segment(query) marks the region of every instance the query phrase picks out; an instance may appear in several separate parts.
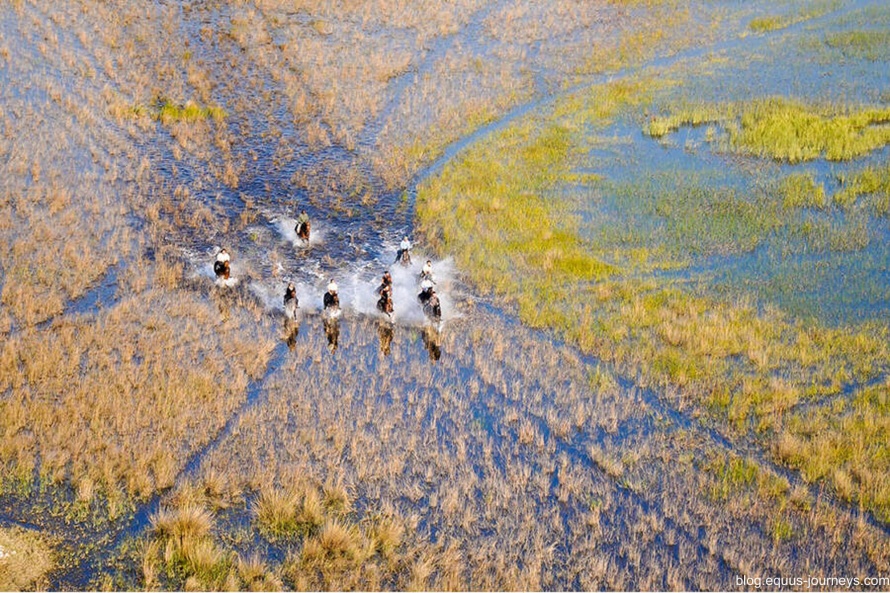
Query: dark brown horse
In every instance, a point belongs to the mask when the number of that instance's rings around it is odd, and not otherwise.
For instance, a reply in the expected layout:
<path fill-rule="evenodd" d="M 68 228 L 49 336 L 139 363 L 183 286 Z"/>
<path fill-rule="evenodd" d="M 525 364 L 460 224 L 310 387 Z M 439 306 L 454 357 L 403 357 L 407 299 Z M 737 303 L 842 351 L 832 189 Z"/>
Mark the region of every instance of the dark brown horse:
<path fill-rule="evenodd" d="M 386 289 L 380 291 L 380 297 L 377 303 L 377 309 L 391 318 L 394 310 L 391 292 L 391 289 L 387 287 Z"/>
<path fill-rule="evenodd" d="M 228 280 L 230 277 L 230 265 L 229 261 L 225 260 L 217 260 L 214 264 L 214 271 L 216 275 L 217 279 Z"/>

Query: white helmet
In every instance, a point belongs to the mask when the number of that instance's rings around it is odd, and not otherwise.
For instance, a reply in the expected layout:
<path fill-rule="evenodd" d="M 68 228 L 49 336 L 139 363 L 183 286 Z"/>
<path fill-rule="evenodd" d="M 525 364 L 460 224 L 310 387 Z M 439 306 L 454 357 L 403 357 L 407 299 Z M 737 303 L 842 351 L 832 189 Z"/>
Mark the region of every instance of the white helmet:
<path fill-rule="evenodd" d="M 337 292 L 338 288 L 337 284 L 332 279 L 331 282 L 328 284 L 327 289 L 330 292 Z"/>

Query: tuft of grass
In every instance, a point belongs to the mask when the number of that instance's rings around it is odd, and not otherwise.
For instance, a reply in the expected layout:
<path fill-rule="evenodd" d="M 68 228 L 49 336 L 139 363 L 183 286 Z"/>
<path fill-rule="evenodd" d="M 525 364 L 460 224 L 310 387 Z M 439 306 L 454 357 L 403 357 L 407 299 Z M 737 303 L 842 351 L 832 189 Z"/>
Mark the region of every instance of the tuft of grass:
<path fill-rule="evenodd" d="M 56 566 L 54 556 L 50 547 L 43 537 L 37 532 L 15 527 L 9 528 L 0 528 L 0 590 L 7 591 L 34 590 L 44 590 L 49 586 L 47 578 L 48 573 Z"/>
<path fill-rule="evenodd" d="M 856 31 L 846 31 L 834 33 L 826 33 L 825 38 L 825 44 L 829 47 L 838 51 L 847 58 L 856 59 L 862 59 L 874 62 L 885 62 L 890 60 L 890 32 L 883 30 L 860 30 Z"/>
<path fill-rule="evenodd" d="M 181 545 L 184 541 L 201 539 L 209 533 L 213 523 L 212 514 L 200 507 L 191 506 L 179 509 L 162 509 L 150 518 L 153 530 L 163 538 L 169 538 L 177 541 Z"/>
<path fill-rule="evenodd" d="M 812 174 L 796 173 L 786 177 L 780 182 L 779 191 L 782 201 L 783 208 L 790 210 L 800 208 L 807 208 L 822 209 L 827 206 L 827 202 L 824 185 L 817 183 Z"/>
<path fill-rule="evenodd" d="M 839 179 L 842 185 L 832 198 L 835 204 L 848 209 L 853 207 L 863 198 L 872 209 L 877 216 L 890 217 L 890 164 L 883 167 L 870 167 L 853 174 L 843 176 Z"/>

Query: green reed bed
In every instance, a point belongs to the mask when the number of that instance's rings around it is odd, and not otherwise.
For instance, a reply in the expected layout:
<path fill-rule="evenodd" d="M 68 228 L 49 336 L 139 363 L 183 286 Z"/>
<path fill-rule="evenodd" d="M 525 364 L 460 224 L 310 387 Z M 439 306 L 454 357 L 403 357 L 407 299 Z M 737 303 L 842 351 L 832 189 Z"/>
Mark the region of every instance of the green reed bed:
<path fill-rule="evenodd" d="M 649 135 L 658 138 L 682 126 L 700 125 L 704 123 L 722 124 L 726 132 L 720 147 L 735 152 L 791 163 L 795 163 L 822 158 L 832 161 L 844 161 L 865 155 L 890 143 L 890 107 L 862 107 L 854 108 L 834 106 L 820 107 L 781 97 L 774 97 L 741 103 L 717 106 L 705 105 L 679 108 L 675 113 L 653 118 L 646 130 Z"/>
<path fill-rule="evenodd" d="M 773 308 L 683 289 L 667 280 L 632 278 L 632 262 L 641 248 L 653 259 L 673 254 L 730 254 L 747 252 L 774 236 L 779 228 L 800 228 L 796 215 L 804 205 L 820 199 L 809 194 L 816 184 L 805 177 L 792 177 L 760 196 L 741 196 L 733 190 L 694 185 L 681 189 L 657 182 L 646 189 L 631 184 L 614 202 L 632 220 L 640 213 L 655 221 L 658 236 L 609 243 L 582 239 L 570 205 L 575 201 L 564 180 L 590 144 L 590 132 L 642 99 L 615 86 L 592 90 L 587 98 L 575 96 L 548 113 L 531 116 L 471 149 L 418 190 L 418 224 L 435 248 L 451 254 L 479 287 L 496 294 L 515 307 L 523 322 L 549 327 L 584 350 L 613 361 L 645 381 L 670 391 L 737 433 L 756 435 L 767 448 L 787 429 L 785 422 L 798 404 L 839 393 L 852 381 L 866 381 L 886 373 L 887 347 L 883 329 L 830 329 L 798 321 Z M 878 147 L 887 141 L 870 141 L 870 124 L 887 118 L 882 110 L 853 111 L 831 118 L 820 117 L 793 102 L 771 99 L 744 113 L 738 137 L 748 144 L 765 146 L 766 123 L 787 117 L 806 126 L 826 126 L 850 142 L 852 134 L 867 146 Z M 840 493 L 882 516 L 890 504 L 890 498 L 845 491 Z M 795 135 L 785 150 L 770 148 L 770 156 L 804 150 L 808 136 Z M 880 476 L 888 473 L 881 463 L 872 462 L 868 469 Z M 808 452 L 791 464 L 800 467 L 817 452 Z M 852 434 L 863 434 L 859 426 L 852 426 Z M 829 250 L 844 247 L 829 242 Z"/>

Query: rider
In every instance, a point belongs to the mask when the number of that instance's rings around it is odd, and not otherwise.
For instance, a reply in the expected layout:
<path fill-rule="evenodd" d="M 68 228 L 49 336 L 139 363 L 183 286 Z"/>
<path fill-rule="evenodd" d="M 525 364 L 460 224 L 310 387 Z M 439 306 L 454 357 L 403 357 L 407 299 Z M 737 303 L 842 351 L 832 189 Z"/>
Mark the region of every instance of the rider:
<path fill-rule="evenodd" d="M 389 315 L 393 312 L 392 297 L 392 286 L 381 285 L 381 289 L 379 291 L 380 297 L 377 303 L 378 310 Z"/>
<path fill-rule="evenodd" d="M 300 236 L 303 225 L 308 225 L 309 222 L 309 217 L 305 210 L 303 209 L 298 217 L 296 221 L 295 230 Z M 306 234 L 308 238 L 308 226 L 307 227 Z"/>
<path fill-rule="evenodd" d="M 418 296 L 421 304 L 425 305 L 430 299 L 434 294 L 433 286 L 434 286 L 432 281 L 428 279 L 424 279 L 421 284 L 421 291 Z"/>
<path fill-rule="evenodd" d="M 392 277 L 388 270 L 383 273 L 381 284 L 378 287 L 375 292 L 378 294 L 387 289 L 391 290 L 393 282 Z"/>
<path fill-rule="evenodd" d="M 407 236 L 406 235 L 402 241 L 401 240 L 395 261 L 397 263 L 402 259 L 403 255 L 409 252 L 412 246 Z"/>
<path fill-rule="evenodd" d="M 294 283 L 290 282 L 287 287 L 284 296 L 284 303 L 286 307 L 290 301 L 293 301 L 295 306 L 299 305 L 298 304 L 298 300 L 296 294 Z"/>
<path fill-rule="evenodd" d="M 222 277 L 227 280 L 230 274 L 230 257 L 226 249 L 222 248 L 217 255 L 214 264 L 214 271 L 217 277 Z"/>
<path fill-rule="evenodd" d="M 327 291 L 323 296 L 324 309 L 333 308 L 334 310 L 339 309 L 339 298 L 337 293 L 338 289 L 336 282 L 332 279 L 331 279 L 327 287 Z"/>
<path fill-rule="evenodd" d="M 427 279 L 433 282 L 432 267 L 431 260 L 427 260 L 422 268 L 420 276 L 422 280 Z"/>

